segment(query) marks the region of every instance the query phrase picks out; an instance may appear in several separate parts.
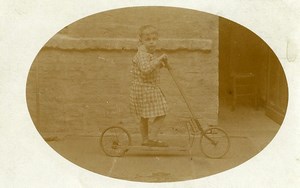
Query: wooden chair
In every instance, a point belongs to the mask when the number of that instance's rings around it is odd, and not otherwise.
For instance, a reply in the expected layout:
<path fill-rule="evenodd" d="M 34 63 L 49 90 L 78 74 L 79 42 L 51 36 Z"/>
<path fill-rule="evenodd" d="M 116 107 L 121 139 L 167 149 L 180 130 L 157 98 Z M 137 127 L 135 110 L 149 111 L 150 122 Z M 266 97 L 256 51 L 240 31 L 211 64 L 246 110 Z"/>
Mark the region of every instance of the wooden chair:
<path fill-rule="evenodd" d="M 232 101 L 232 106 L 231 111 L 235 110 L 238 98 L 245 97 L 252 97 L 253 102 L 256 110 L 258 109 L 258 104 L 257 97 L 258 99 L 257 88 L 257 83 L 256 79 L 255 74 L 254 74 L 250 72 L 248 73 L 233 73 L 231 74 L 232 82 L 232 96 L 233 94 Z"/>

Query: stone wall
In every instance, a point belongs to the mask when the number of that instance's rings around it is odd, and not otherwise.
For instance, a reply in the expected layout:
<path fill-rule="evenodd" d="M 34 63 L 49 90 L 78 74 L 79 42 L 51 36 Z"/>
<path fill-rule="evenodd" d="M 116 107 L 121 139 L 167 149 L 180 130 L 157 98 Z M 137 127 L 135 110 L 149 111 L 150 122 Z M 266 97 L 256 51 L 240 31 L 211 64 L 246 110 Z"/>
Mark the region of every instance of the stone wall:
<path fill-rule="evenodd" d="M 33 63 L 28 76 L 27 87 L 27 102 L 31 116 L 38 130 L 43 133 L 65 133 L 92 134 L 105 127 L 116 125 L 126 126 L 130 130 L 137 130 L 137 119 L 129 113 L 129 91 L 131 59 L 136 52 L 137 39 L 136 34 L 139 27 L 146 23 L 154 23 L 159 29 L 161 38 L 158 53 L 167 53 L 171 64 L 174 68 L 174 74 L 182 87 L 197 117 L 202 121 L 204 125 L 209 124 L 216 125 L 218 120 L 218 17 L 204 13 L 189 10 L 170 8 L 155 7 L 149 8 L 137 8 L 123 9 L 97 14 L 83 19 L 72 24 L 61 31 L 50 40 L 39 53 Z M 190 116 L 183 99 L 167 71 L 163 69 L 161 79 L 161 87 L 167 98 L 171 110 L 166 120 L 166 124 L 171 127 L 180 120 Z"/>

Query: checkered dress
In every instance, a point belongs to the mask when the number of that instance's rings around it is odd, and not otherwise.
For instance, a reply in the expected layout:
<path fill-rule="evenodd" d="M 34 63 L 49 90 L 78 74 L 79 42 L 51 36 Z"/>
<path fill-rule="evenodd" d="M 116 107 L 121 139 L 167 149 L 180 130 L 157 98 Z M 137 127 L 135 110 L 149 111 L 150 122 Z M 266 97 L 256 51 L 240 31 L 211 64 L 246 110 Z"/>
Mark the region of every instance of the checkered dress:
<path fill-rule="evenodd" d="M 132 63 L 132 67 L 131 71 L 132 75 L 132 79 L 130 97 L 130 106 L 131 112 L 141 117 L 147 118 L 151 118 L 164 115 L 166 114 L 168 108 L 166 100 L 159 86 L 160 78 L 159 72 L 160 70 L 154 66 L 156 60 L 153 55 L 147 52 L 145 47 L 143 45 L 138 48 L 138 53 L 134 56 Z"/>

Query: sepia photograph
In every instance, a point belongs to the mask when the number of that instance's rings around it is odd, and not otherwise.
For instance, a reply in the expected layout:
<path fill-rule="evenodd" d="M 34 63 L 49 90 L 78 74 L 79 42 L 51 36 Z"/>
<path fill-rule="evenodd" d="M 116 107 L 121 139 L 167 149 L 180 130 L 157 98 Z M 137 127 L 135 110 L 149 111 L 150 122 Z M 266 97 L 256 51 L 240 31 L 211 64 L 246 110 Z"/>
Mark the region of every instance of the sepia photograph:
<path fill-rule="evenodd" d="M 220 173 L 241 165 L 257 155 L 271 142 L 281 128 L 287 109 L 289 96 L 287 79 L 281 63 L 272 49 L 263 39 L 247 28 L 235 22 L 220 16 L 196 10 L 182 8 L 153 6 L 142 6 L 115 9 L 97 13 L 78 20 L 66 26 L 49 39 L 37 54 L 28 72 L 26 84 L 26 103 L 33 123 L 41 138 L 58 154 L 75 165 L 97 174 L 116 179 L 138 182 L 175 182 L 202 178 Z"/>

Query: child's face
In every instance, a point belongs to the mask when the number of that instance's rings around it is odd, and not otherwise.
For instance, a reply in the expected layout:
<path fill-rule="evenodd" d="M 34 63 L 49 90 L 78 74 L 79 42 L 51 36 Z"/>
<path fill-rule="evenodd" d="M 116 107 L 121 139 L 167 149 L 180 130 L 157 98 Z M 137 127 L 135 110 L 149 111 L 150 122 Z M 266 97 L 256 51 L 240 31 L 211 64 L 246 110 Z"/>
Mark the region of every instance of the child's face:
<path fill-rule="evenodd" d="M 157 43 L 158 37 L 156 33 L 150 33 L 148 34 L 146 33 L 141 36 L 141 41 L 142 43 L 146 48 L 148 52 L 153 53 L 155 51 Z"/>

